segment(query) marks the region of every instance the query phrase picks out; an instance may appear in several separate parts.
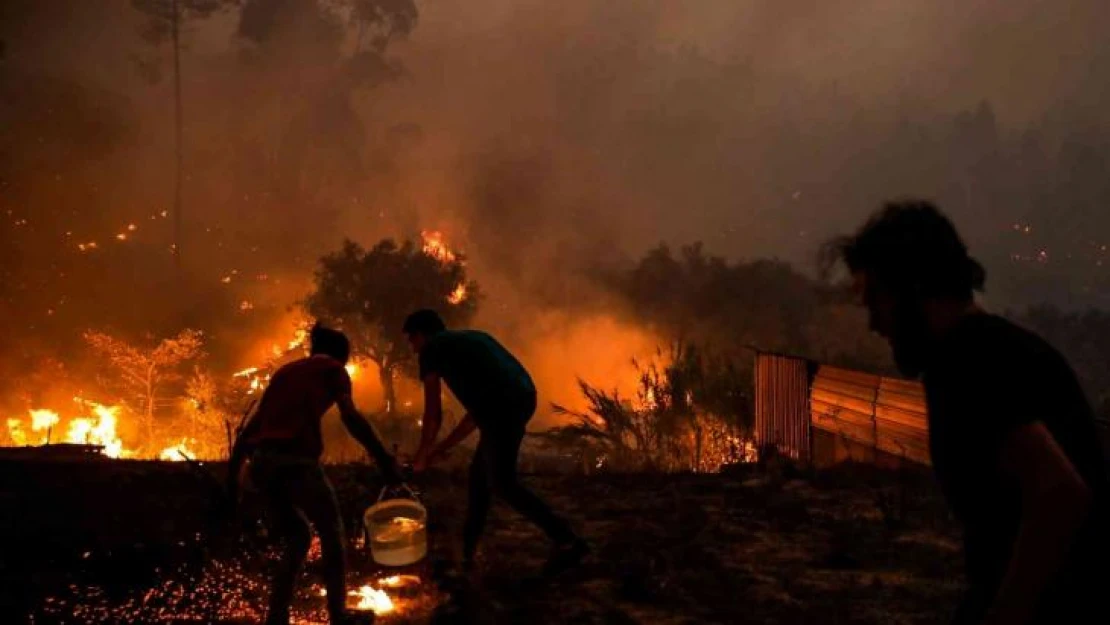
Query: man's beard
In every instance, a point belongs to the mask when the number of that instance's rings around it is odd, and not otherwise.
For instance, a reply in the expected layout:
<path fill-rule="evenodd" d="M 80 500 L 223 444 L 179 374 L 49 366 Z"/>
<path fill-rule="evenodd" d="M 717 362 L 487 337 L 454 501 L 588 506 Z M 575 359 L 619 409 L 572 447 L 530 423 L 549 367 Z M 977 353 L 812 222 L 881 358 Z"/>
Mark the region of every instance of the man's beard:
<path fill-rule="evenodd" d="M 889 341 L 891 346 L 896 366 L 902 374 L 910 378 L 918 378 L 924 371 L 928 357 L 929 345 L 929 337 L 928 328 L 924 316 L 916 306 L 904 306 L 896 315 L 896 329 Z"/>

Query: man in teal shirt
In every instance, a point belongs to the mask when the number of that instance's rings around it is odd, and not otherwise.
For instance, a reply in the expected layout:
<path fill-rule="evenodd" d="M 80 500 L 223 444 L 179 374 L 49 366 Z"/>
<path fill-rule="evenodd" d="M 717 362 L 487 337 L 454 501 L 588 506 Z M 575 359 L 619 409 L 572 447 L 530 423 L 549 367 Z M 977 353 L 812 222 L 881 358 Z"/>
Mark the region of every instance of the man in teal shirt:
<path fill-rule="evenodd" d="M 589 552 L 585 542 L 576 536 L 566 521 L 558 516 L 541 500 L 518 481 L 516 466 L 527 423 L 536 410 L 536 389 L 529 374 L 517 359 L 488 333 L 472 330 L 447 330 L 440 316 L 432 310 L 420 310 L 407 317 L 403 329 L 419 358 L 419 370 L 424 389 L 425 401 L 421 444 L 413 460 L 414 471 L 422 472 L 430 462 L 442 456 L 478 428 L 481 436 L 469 472 L 468 510 L 464 528 L 463 565 L 471 571 L 478 542 L 483 530 L 494 493 L 543 530 L 554 543 L 553 554 L 544 568 L 547 575 L 577 564 Z M 445 384 L 466 410 L 464 417 L 452 432 L 436 445 L 436 440 L 442 421 L 441 382 Z"/>

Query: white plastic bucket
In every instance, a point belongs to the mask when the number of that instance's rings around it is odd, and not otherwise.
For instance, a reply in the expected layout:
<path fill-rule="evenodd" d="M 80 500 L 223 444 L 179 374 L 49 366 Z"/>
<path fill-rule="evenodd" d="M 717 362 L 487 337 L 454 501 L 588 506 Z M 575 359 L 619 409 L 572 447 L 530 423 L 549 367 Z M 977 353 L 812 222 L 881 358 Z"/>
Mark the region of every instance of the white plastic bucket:
<path fill-rule="evenodd" d="M 383 489 L 377 502 L 365 511 L 363 520 L 372 557 L 377 563 L 387 566 L 405 566 L 413 564 L 424 558 L 427 552 L 426 509 L 416 498 L 415 494 L 406 485 L 404 489 L 410 497 L 385 499 L 388 489 Z"/>

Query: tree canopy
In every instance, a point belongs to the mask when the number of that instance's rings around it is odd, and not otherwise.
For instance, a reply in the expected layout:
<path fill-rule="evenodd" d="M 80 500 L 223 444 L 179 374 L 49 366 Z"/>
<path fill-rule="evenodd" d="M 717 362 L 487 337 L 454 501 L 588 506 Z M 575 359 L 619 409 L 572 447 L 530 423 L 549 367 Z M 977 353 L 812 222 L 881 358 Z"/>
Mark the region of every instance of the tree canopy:
<path fill-rule="evenodd" d="M 349 240 L 340 249 L 321 258 L 315 277 L 315 289 L 306 302 L 306 310 L 314 317 L 343 329 L 352 341 L 352 355 L 370 360 L 378 366 L 388 412 L 395 411 L 394 375 L 415 361 L 402 330 L 405 317 L 416 309 L 429 308 L 438 311 L 449 326 L 466 325 L 476 312 L 480 297 L 478 283 L 467 279 L 464 257 L 455 253 L 439 254 L 408 239 L 399 244 L 391 239 L 384 239 L 368 250 Z"/>

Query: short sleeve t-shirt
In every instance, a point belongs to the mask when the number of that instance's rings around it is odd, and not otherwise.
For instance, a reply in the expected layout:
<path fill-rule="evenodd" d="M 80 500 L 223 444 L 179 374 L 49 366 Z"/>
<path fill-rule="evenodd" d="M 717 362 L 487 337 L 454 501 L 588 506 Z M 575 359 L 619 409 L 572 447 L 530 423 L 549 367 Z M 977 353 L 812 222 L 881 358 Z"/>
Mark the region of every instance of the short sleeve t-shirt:
<path fill-rule="evenodd" d="M 1094 577 L 1094 554 L 1106 552 L 1107 473 L 1093 414 L 1077 378 L 1065 359 L 1042 339 L 998 316 L 976 313 L 965 318 L 938 343 L 923 376 L 928 408 L 931 456 L 936 476 L 953 511 L 964 526 L 966 562 L 973 603 L 988 604 L 1007 570 L 1023 512 L 1017 485 L 998 472 L 997 463 L 1001 446 L 1011 432 L 1022 425 L 1042 421 L 1095 494 L 1096 506 L 1062 573 L 1041 608 L 1049 613 L 1061 604 L 1077 605 L 1076 598 Z"/>
<path fill-rule="evenodd" d="M 473 330 L 445 330 L 430 337 L 419 354 L 419 365 L 421 380 L 431 373 L 438 374 L 450 391 L 475 419 L 480 427 L 487 426 L 495 414 L 527 404 L 528 397 L 534 399 L 536 391 L 531 377 L 521 363 L 505 348 L 487 333 Z M 522 416 L 526 420 L 531 414 Z"/>
<path fill-rule="evenodd" d="M 286 364 L 275 372 L 261 398 L 255 418 L 258 422 L 258 428 L 251 442 L 257 444 L 274 443 L 291 452 L 319 458 L 323 450 L 321 431 L 322 416 L 341 398 L 350 395 L 352 387 L 350 378 L 342 363 L 328 356 L 316 355 Z"/>

